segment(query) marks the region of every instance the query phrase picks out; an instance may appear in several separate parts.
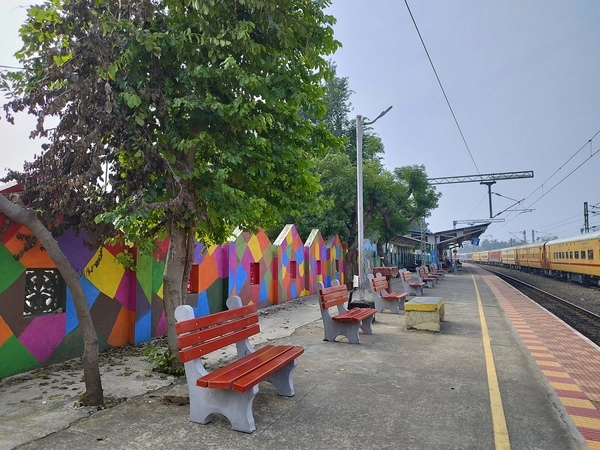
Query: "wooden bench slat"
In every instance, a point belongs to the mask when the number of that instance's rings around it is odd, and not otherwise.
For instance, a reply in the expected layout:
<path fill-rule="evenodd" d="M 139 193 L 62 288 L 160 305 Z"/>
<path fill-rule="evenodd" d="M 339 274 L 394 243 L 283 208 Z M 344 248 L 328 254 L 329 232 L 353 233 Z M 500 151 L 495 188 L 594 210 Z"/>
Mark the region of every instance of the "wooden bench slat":
<path fill-rule="evenodd" d="M 258 323 L 234 333 L 231 333 L 227 335 L 202 344 L 186 348 L 179 351 L 179 358 L 182 363 L 192 360 L 210 353 L 219 349 L 227 345 L 233 344 L 241 340 L 259 333 L 260 328 Z"/>
<path fill-rule="evenodd" d="M 280 369 L 301 355 L 304 351 L 303 347 L 289 346 L 285 352 L 281 352 L 279 355 L 264 363 L 251 372 L 235 381 L 232 387 L 233 390 L 239 392 L 244 392 L 249 389 L 254 385 L 265 380 Z"/>
<path fill-rule="evenodd" d="M 187 333 L 182 334 L 177 337 L 177 341 L 178 347 L 183 349 L 194 345 L 198 345 L 211 340 L 248 327 L 259 322 L 258 315 L 259 314 L 255 313 L 250 316 L 241 317 L 237 319 L 226 322 L 220 325 L 216 325 L 209 327 L 194 329 Z"/>
<path fill-rule="evenodd" d="M 265 345 L 265 346 L 242 358 L 232 362 L 227 365 L 213 371 L 204 376 L 197 379 L 195 384 L 200 387 L 211 387 L 210 384 L 213 380 L 217 379 L 231 370 L 235 370 L 242 366 L 251 364 L 253 360 L 262 354 L 270 351 L 273 347 L 273 345 Z M 230 386 L 224 386 L 221 388 L 227 388 Z M 242 371 L 243 367 L 241 367 Z"/>
<path fill-rule="evenodd" d="M 200 328 L 204 328 L 227 321 L 239 318 L 240 316 L 249 315 L 257 312 L 257 305 L 255 304 L 241 307 L 233 310 L 229 310 L 211 314 L 204 316 L 175 323 L 176 334 L 186 333 Z"/>
<path fill-rule="evenodd" d="M 339 285 L 321 289 L 319 293 L 320 297 L 321 307 L 323 309 L 328 309 L 348 301 L 348 292 L 345 285 Z"/>
<path fill-rule="evenodd" d="M 376 313 L 376 309 L 372 308 L 354 308 L 346 312 L 333 316 L 333 320 L 342 321 L 347 321 L 358 322 Z"/>
<path fill-rule="evenodd" d="M 401 293 L 391 293 L 385 294 L 381 296 L 384 299 L 396 299 L 400 300 L 406 297 L 407 297 L 408 294 L 403 292 Z"/>

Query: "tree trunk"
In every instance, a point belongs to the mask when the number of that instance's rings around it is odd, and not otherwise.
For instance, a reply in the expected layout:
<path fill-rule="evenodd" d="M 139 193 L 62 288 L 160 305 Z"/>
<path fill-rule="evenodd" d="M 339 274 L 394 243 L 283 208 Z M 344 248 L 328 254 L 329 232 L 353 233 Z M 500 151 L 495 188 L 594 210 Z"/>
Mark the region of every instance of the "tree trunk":
<path fill-rule="evenodd" d="M 32 211 L 7 199 L 4 195 L 0 195 L 0 211 L 12 220 L 25 226 L 30 230 L 47 252 L 63 278 L 72 295 L 75 308 L 81 329 L 84 343 L 82 362 L 86 390 L 83 397 L 83 403 L 87 406 L 96 406 L 103 405 L 104 401 L 99 367 L 98 352 L 98 339 L 93 324 L 85 295 L 79 277 L 60 248 L 57 241 Z"/>
<path fill-rule="evenodd" d="M 383 262 L 383 265 L 388 267 L 391 266 L 391 262 L 384 250 L 384 243 L 382 242 L 377 242 L 376 246 L 377 250 L 377 256 L 383 259 L 380 260 Z"/>
<path fill-rule="evenodd" d="M 349 290 L 352 290 L 353 286 L 353 279 L 354 275 L 358 274 L 358 268 L 356 262 L 356 254 L 357 248 L 356 243 L 349 246 L 348 250 L 345 256 L 345 271 L 346 285 Z"/>
<path fill-rule="evenodd" d="M 187 286 L 191 267 L 193 260 L 194 230 L 180 227 L 176 225 L 169 230 L 170 241 L 165 268 L 163 281 L 164 285 L 163 293 L 163 297 L 167 327 L 167 338 L 170 355 L 176 355 L 178 350 L 177 343 L 177 338 L 175 330 L 175 319 L 174 312 L 177 306 L 184 304 L 184 300 L 187 293 Z M 180 363 L 177 358 L 172 358 L 171 363 L 172 367 L 177 367 Z"/>

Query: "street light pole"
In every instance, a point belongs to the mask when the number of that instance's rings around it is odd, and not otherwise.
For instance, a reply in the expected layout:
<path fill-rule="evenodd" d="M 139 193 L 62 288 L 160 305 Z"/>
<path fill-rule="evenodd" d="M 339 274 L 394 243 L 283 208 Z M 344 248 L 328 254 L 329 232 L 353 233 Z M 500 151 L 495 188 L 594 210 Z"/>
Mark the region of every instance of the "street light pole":
<path fill-rule="evenodd" d="M 382 112 L 372 121 L 364 122 L 362 115 L 356 115 L 357 159 L 357 214 L 358 236 L 358 287 L 360 300 L 364 299 L 362 288 L 365 276 L 363 272 L 364 258 L 364 225 L 363 221 L 364 217 L 363 204 L 363 169 L 362 165 L 363 161 L 362 149 L 363 133 L 363 127 L 374 123 L 392 109 L 392 105 Z"/>

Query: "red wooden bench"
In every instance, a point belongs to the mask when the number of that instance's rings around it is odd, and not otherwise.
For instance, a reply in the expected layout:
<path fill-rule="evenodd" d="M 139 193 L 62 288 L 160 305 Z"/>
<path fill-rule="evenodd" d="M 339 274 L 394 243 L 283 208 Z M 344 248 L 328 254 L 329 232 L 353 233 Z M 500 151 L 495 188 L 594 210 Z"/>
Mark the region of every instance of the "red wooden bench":
<path fill-rule="evenodd" d="M 425 267 L 419 267 L 417 268 L 419 279 L 420 281 L 424 283 L 429 288 L 433 288 L 433 284 L 438 282 L 438 280 L 434 277 L 428 275 Z"/>
<path fill-rule="evenodd" d="M 338 281 L 334 280 L 335 285 L 326 289 L 321 281 L 316 283 L 316 289 L 319 293 L 321 314 L 323 320 L 325 337 L 324 340 L 329 341 L 334 341 L 339 335 L 344 336 L 348 339 L 350 343 L 359 344 L 359 328 L 366 334 L 372 334 L 371 324 L 377 311 L 373 308 L 355 308 L 348 310 L 344 304 L 348 302 L 348 292 L 345 285 L 339 285 Z M 336 306 L 338 314 L 332 314 L 330 309 Z"/>
<path fill-rule="evenodd" d="M 443 276 L 442 274 L 431 272 L 428 267 L 429 266 L 424 266 L 424 270 L 426 275 L 430 277 L 434 278 L 436 283 L 439 283 Z"/>
<path fill-rule="evenodd" d="M 409 295 L 405 292 L 389 292 L 389 284 L 387 278 L 378 273 L 376 277 L 369 273 L 368 277 L 370 282 L 371 289 L 374 295 L 375 303 L 375 308 L 377 312 L 381 312 L 385 309 L 389 309 L 393 313 L 398 314 L 400 309 L 404 309 L 404 300 Z"/>
<path fill-rule="evenodd" d="M 439 275 L 442 277 L 440 278 L 445 278 L 446 271 L 442 269 L 439 268 L 437 264 L 431 264 L 431 274 L 434 275 Z"/>
<path fill-rule="evenodd" d="M 295 394 L 292 375 L 297 363 L 297 359 L 304 351 L 303 347 L 266 345 L 255 352 L 247 338 L 260 332 L 257 305 L 242 306 L 240 297 L 234 296 L 226 300 L 229 310 L 197 318 L 189 305 L 178 306 L 175 311 L 177 339 L 180 360 L 184 364 L 190 399 L 190 421 L 205 424 L 211 421 L 213 412 L 222 414 L 229 420 L 234 430 L 251 433 L 256 429 L 252 411 L 252 402 L 258 391 L 258 384 L 264 380 L 272 383 L 278 395 L 291 397 Z M 210 373 L 204 367 L 201 357 L 231 344 L 236 344 L 238 359 Z"/>
<path fill-rule="evenodd" d="M 404 291 L 410 294 L 414 294 L 417 296 L 423 296 L 423 288 L 426 282 L 418 281 L 411 281 L 412 276 L 411 272 L 407 270 L 403 270 L 401 277 Z"/>

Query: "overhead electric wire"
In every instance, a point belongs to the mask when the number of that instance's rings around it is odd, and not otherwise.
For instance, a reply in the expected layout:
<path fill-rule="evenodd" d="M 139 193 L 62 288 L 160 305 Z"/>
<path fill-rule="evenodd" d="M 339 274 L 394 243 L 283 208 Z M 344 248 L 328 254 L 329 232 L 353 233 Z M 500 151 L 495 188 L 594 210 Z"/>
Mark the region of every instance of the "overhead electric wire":
<path fill-rule="evenodd" d="M 576 171 L 588 161 L 600 152 L 600 148 L 594 152 L 580 164 L 576 167 L 563 178 L 556 184 L 551 188 L 543 194 L 529 206 L 532 206 L 548 194 L 559 185 L 567 178 Z"/>
<path fill-rule="evenodd" d="M 582 150 L 592 143 L 593 139 L 600 134 L 600 130 L 599 130 L 589 139 L 570 157 L 550 176 L 537 188 L 532 193 L 527 196 L 524 200 L 528 199 L 540 189 L 551 179 Z M 600 152 L 600 148 L 594 151 L 592 150 L 589 156 L 569 173 L 543 194 L 532 203 L 527 206 L 531 207 L 552 191 L 588 161 Z M 508 224 L 522 213 L 520 213 L 503 223 L 498 229 L 501 229 Z M 561 224 L 564 225 L 564 220 L 569 220 L 569 218 L 563 220 Z M 578 215 L 571 217 L 580 217 Z M 559 224 L 560 222 L 555 223 Z"/>
<path fill-rule="evenodd" d="M 536 189 L 524 199 L 530 198 L 536 192 L 543 187 L 545 183 L 546 183 L 552 178 L 582 150 L 589 144 L 590 144 L 597 135 L 600 134 L 600 129 L 583 145 L 566 161 L 550 176 Z M 597 150 L 596 152 L 591 154 L 582 164 L 586 162 L 598 152 Z M 551 191 L 547 191 L 545 195 L 544 193 L 536 202 L 544 196 Z M 574 169 L 577 170 L 581 165 Z M 560 182 L 552 188 L 556 187 Z M 567 177 L 571 175 L 572 171 Z M 561 182 L 565 179 L 563 178 Z"/>
<path fill-rule="evenodd" d="M 408 4 L 407 0 L 405 0 L 405 4 L 416 30 L 424 49 L 437 80 L 457 127 L 468 152 L 478 174 L 481 174 L 471 152 L 459 123 L 451 105 L 442 84 L 428 51 L 420 32 L 413 15 Z"/>

